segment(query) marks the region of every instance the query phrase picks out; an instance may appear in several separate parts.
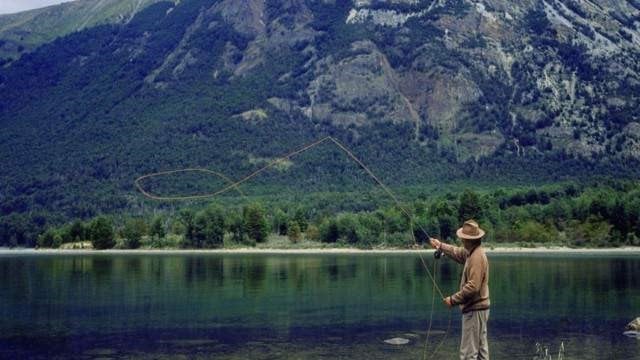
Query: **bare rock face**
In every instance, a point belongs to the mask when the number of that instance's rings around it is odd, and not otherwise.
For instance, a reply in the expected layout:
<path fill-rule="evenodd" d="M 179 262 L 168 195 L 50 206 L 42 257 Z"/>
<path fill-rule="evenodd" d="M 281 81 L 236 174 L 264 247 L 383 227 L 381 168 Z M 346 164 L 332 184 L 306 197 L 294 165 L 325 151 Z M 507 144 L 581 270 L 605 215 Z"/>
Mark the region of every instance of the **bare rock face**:
<path fill-rule="evenodd" d="M 311 82 L 307 92 L 311 100 L 311 104 L 306 113 L 314 119 L 330 121 L 335 125 L 344 127 L 353 126 L 362 126 L 378 121 L 383 121 L 397 123 L 407 121 L 420 122 L 419 116 L 413 111 L 410 103 L 402 93 L 398 84 L 397 76 L 389 64 L 387 58 L 379 50 L 373 42 L 365 41 L 352 43 L 351 54 L 336 62 L 329 57 L 318 69 L 316 78 Z"/>
<path fill-rule="evenodd" d="M 236 1 L 238 0 L 224 0 L 212 8 L 211 10 L 220 14 L 227 23 L 232 24 L 235 30 L 242 34 L 255 37 L 263 33 L 266 28 L 265 5 L 264 0 Z"/>

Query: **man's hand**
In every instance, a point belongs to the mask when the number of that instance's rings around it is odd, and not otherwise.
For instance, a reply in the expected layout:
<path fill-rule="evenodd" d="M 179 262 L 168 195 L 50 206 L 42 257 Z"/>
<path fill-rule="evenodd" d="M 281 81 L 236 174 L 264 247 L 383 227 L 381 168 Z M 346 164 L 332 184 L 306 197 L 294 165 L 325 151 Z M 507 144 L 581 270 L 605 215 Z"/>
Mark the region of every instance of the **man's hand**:
<path fill-rule="evenodd" d="M 452 301 L 451 303 L 451 299 L 452 298 L 448 297 L 444 299 L 443 300 L 444 304 L 447 305 L 448 308 L 452 308 L 453 306 Z"/>
<path fill-rule="evenodd" d="M 439 249 L 441 245 L 441 243 L 438 239 L 432 238 L 430 238 L 430 242 L 431 246 L 435 249 Z"/>

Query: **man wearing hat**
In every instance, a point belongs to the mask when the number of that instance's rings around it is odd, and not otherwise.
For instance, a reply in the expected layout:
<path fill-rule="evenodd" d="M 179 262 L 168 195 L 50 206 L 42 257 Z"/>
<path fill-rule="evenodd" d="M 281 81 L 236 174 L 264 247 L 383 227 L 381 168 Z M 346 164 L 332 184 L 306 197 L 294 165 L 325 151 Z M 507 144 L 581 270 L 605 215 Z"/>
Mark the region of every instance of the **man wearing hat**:
<path fill-rule="evenodd" d="M 464 265 L 459 291 L 443 300 L 448 307 L 459 305 L 462 311 L 462 336 L 460 348 L 460 360 L 475 359 L 489 359 L 489 349 L 487 339 L 487 325 L 490 304 L 488 283 L 489 279 L 489 266 L 487 258 L 481 244 L 481 240 L 485 233 L 474 220 L 468 220 L 456 232 L 457 237 L 462 240 L 464 247 L 456 247 L 443 243 L 431 237 L 430 244 L 436 249 L 441 251 L 456 262 Z"/>

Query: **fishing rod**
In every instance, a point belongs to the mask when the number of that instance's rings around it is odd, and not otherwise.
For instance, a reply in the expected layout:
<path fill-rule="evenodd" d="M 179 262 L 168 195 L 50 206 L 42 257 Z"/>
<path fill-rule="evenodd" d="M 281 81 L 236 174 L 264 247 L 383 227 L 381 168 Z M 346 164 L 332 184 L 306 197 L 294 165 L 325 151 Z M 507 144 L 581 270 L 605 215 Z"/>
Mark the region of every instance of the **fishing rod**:
<path fill-rule="evenodd" d="M 191 200 L 209 198 L 220 195 L 230 190 L 234 189 L 244 196 L 239 186 L 270 168 L 288 160 L 293 157 L 317 146 L 325 142 L 331 142 L 341 150 L 373 179 L 395 203 L 398 208 L 402 211 L 409 221 L 411 228 L 411 235 L 415 245 L 418 245 L 413 229 L 413 216 L 402 204 L 393 191 L 389 188 L 349 149 L 343 144 L 331 136 L 327 136 L 307 144 L 270 162 L 266 165 L 251 173 L 238 181 L 234 182 L 220 173 L 205 169 L 195 168 L 180 169 L 176 170 L 157 172 L 143 175 L 135 179 L 134 183 L 137 189 L 146 197 L 153 200 L 169 201 L 182 200 Z M 154 194 L 146 190 L 141 184 L 142 180 L 184 172 L 204 172 L 213 174 L 230 183 L 220 190 L 210 193 L 187 196 L 162 196 Z M 425 270 L 432 283 L 433 287 L 438 293 L 443 301 L 446 298 L 437 283 L 435 277 L 436 268 L 435 260 L 433 274 L 422 255 L 419 251 L 418 255 Z M 426 352 L 431 330 L 433 312 L 435 303 L 432 300 L 431 317 L 425 341 L 425 345 L 423 355 L 423 359 L 427 359 Z M 445 340 L 451 325 L 451 311 L 449 311 L 449 324 L 444 336 L 440 342 L 435 348 L 433 355 L 435 355 Z M 415 224 L 424 234 L 430 242 L 431 237 L 424 227 L 419 224 Z M 440 247 L 434 253 L 434 260 L 440 259 L 443 253 Z M 436 291 L 432 291 L 434 298 Z"/>
<path fill-rule="evenodd" d="M 239 188 L 240 185 L 250 180 L 265 171 L 323 143 L 327 142 L 331 142 L 341 150 L 371 177 L 395 203 L 398 208 L 407 218 L 411 222 L 413 218 L 410 212 L 405 208 L 392 190 L 367 166 L 349 149 L 343 144 L 332 136 L 327 136 L 318 140 L 306 144 L 272 161 L 241 179 L 234 182 L 220 173 L 205 169 L 195 168 L 190 168 L 166 171 L 156 172 L 143 175 L 135 179 L 134 183 L 137 189 L 146 197 L 155 200 L 173 201 L 202 199 L 218 196 L 231 190 L 235 190 L 242 194 Z M 211 173 L 227 181 L 229 184 L 216 192 L 187 196 L 162 196 L 154 194 L 146 190 L 141 183 L 143 180 L 165 175 L 185 172 L 206 172 Z M 419 253 L 420 259 L 430 279 L 435 285 L 436 289 L 443 300 L 445 296 L 437 284 L 434 276 L 429 269 L 421 253 Z M 431 239 L 430 235 L 422 225 L 416 224 L 428 239 Z M 434 254 L 435 259 L 439 259 L 443 253 L 438 249 Z M 417 241 L 412 230 L 412 235 L 415 245 L 418 245 Z"/>

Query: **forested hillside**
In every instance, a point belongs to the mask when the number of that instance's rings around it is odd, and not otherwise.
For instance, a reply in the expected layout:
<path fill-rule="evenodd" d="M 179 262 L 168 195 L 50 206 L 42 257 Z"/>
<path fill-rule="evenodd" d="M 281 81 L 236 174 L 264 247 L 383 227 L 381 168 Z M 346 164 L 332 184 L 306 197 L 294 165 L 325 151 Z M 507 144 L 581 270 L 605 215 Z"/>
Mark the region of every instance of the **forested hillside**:
<path fill-rule="evenodd" d="M 637 109 L 640 98 L 640 4 L 635 1 L 536 1 L 404 0 L 382 1 L 248 0 L 184 0 L 177 2 L 143 2 L 125 19 L 104 18 L 70 32 L 51 20 L 47 33 L 61 36 L 42 39 L 2 62 L 0 81 L 0 241 L 33 244 L 37 234 L 47 227 L 106 214 L 118 216 L 170 212 L 187 204 L 151 202 L 142 197 L 132 185 L 135 178 L 146 173 L 186 167 L 202 167 L 218 171 L 232 179 L 239 179 L 273 159 L 306 143 L 330 135 L 340 139 L 394 189 L 421 188 L 429 192 L 452 184 L 490 187 L 600 178 L 636 178 L 640 168 L 640 126 Z M 276 199 L 304 194 L 370 191 L 373 182 L 337 148 L 322 145 L 242 186 L 251 198 Z M 214 191 L 224 184 L 213 177 L 171 176 L 149 186 L 165 194 L 187 194 Z M 0 24 L 13 23 L 11 32 L 0 30 L 0 47 L 14 43 L 20 26 L 1 15 Z M 91 19 L 90 7 L 83 7 L 83 16 Z M 222 202 L 234 203 L 233 193 Z"/>

